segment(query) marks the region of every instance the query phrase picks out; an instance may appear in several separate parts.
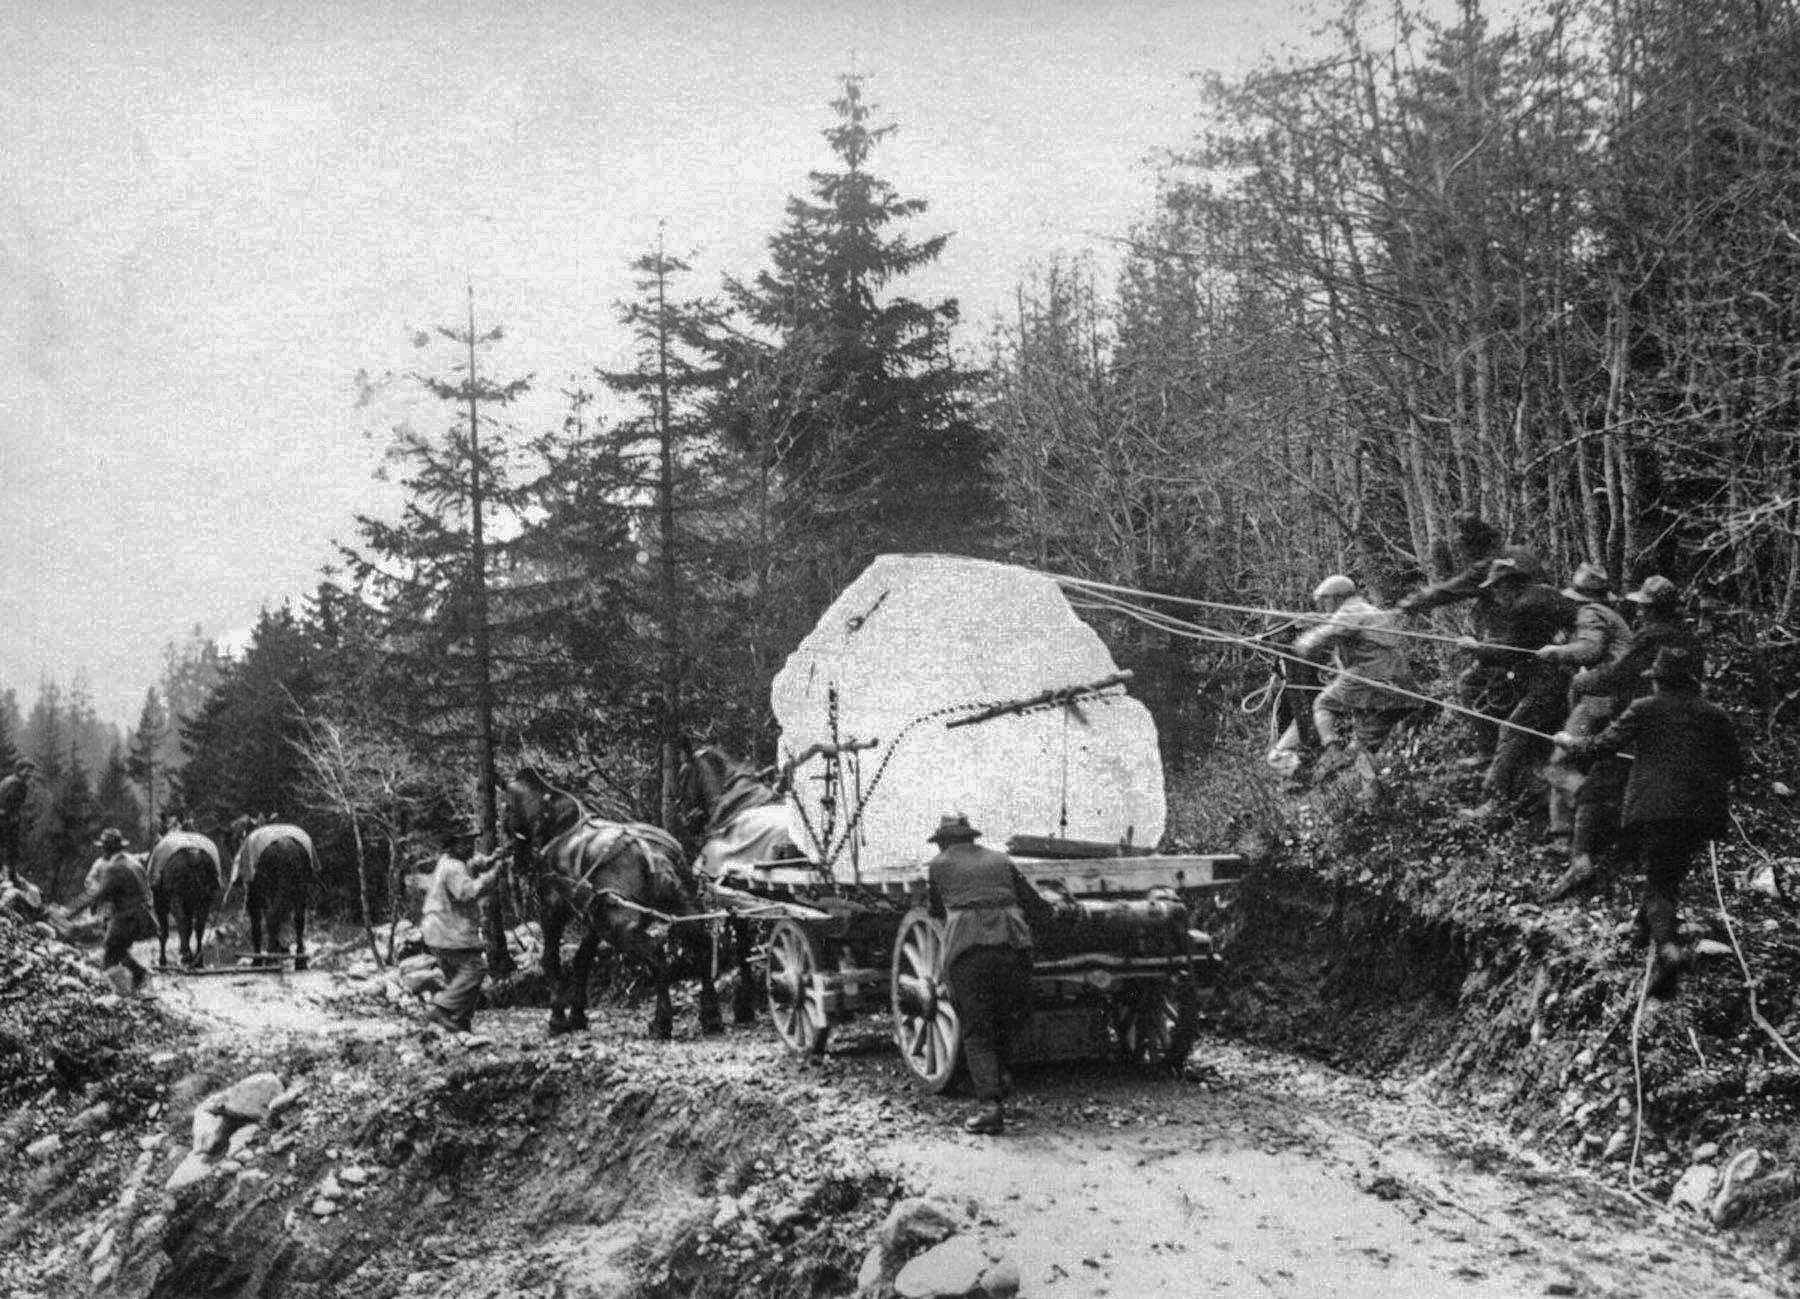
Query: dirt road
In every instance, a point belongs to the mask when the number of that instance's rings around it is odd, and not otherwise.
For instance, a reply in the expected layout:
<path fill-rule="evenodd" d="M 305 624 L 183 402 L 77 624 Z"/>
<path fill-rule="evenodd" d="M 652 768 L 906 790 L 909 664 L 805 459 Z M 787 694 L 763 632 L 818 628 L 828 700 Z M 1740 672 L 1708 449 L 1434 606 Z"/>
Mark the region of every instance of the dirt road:
<path fill-rule="evenodd" d="M 1190 1080 L 1176 1082 L 1098 1065 L 1023 1068 L 1015 1128 L 1000 1139 L 967 1138 L 956 1125 L 967 1103 L 914 1093 L 877 1027 L 842 1040 L 822 1063 L 787 1056 L 763 1025 L 710 1040 L 693 1036 L 691 1017 L 671 1045 L 645 1042 L 640 1012 L 602 1011 L 586 1044 L 545 1044 L 540 1011 L 484 1013 L 480 1027 L 493 1043 L 469 1049 L 446 1041 L 425 1045 L 409 1012 L 381 1001 L 379 987 L 320 970 L 302 975 L 163 980 L 164 1008 L 194 1018 L 215 1047 L 268 1045 L 272 1038 L 368 1043 L 369 1069 L 390 1056 L 410 1071 L 479 1059 L 534 1061 L 564 1050 L 597 1052 L 666 1101 L 741 1089 L 790 1098 L 798 1133 L 858 1150 L 910 1190 L 972 1195 L 982 1207 L 981 1234 L 1019 1262 L 1026 1296 L 1280 1295 L 1285 1296 L 1539 1295 L 1744 1296 L 1785 1293 L 1776 1277 L 1742 1259 L 1697 1219 L 1644 1205 L 1569 1168 L 1554 1168 L 1520 1152 L 1502 1132 L 1442 1110 L 1402 1088 L 1349 1078 L 1294 1057 L 1203 1041 Z M 506 1269 L 491 1259 L 408 1273 L 412 1293 L 506 1293 L 492 1281 Z M 557 1294 L 595 1293 L 566 1273 Z M 670 1195 L 693 1212 L 694 1188 Z"/>

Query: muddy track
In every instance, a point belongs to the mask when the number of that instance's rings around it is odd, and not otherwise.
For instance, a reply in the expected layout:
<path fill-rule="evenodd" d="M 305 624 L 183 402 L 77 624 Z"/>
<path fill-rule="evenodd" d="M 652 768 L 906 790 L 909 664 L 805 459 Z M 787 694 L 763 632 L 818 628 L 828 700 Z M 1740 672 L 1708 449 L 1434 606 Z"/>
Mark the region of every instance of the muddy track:
<path fill-rule="evenodd" d="M 1210 1040 L 1182 1082 L 1097 1065 L 1024 1068 L 1016 1128 L 995 1142 L 966 1137 L 954 1126 L 964 1104 L 913 1092 L 879 1026 L 845 1035 L 822 1062 L 785 1055 L 764 1025 L 715 1038 L 649 1044 L 638 1009 L 603 1009 L 585 1040 L 546 1040 L 539 1011 L 503 1010 L 482 1017 L 493 1043 L 473 1049 L 422 1035 L 410 1009 L 387 1002 L 378 985 L 323 972 L 165 983 L 162 1011 L 181 1024 L 178 1049 L 153 1055 L 163 1105 L 66 1147 L 64 1184 L 105 1186 L 74 1219 L 38 1211 L 31 1184 L 18 1190 L 28 1223 L 0 1268 L 9 1295 L 390 1296 L 847 1295 L 880 1218 L 900 1194 L 933 1190 L 975 1197 L 982 1236 L 1020 1262 L 1026 1295 L 1544 1293 L 1736 1296 L 1779 1292 L 1780 1280 L 1721 1248 L 1718 1238 L 1546 1159 L 1499 1128 L 1431 1104 L 1425 1088 L 1359 1079 L 1288 1054 Z M 183 1153 L 191 1108 L 209 1087 L 262 1067 L 305 1082 L 302 1102 L 234 1165 L 169 1198 L 156 1190 Z M 343 1183 L 329 1213 L 314 1212 L 328 1178 Z"/>

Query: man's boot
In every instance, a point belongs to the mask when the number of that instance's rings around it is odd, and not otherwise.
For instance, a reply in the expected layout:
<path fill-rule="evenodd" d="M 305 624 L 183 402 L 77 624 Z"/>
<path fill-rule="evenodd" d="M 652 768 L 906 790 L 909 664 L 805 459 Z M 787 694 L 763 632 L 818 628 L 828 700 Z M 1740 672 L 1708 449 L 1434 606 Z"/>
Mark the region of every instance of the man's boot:
<path fill-rule="evenodd" d="M 1680 978 L 1687 965 L 1687 955 L 1680 945 L 1670 940 L 1657 944 L 1649 975 L 1648 996 L 1659 999 L 1672 998 L 1679 990 Z"/>
<path fill-rule="evenodd" d="M 975 1114 L 966 1119 L 963 1125 L 964 1130 L 972 1134 L 985 1135 L 996 1135 L 1004 1132 L 1004 1111 L 1002 1102 L 994 1100 L 982 1104 Z"/>
<path fill-rule="evenodd" d="M 1546 901 L 1553 902 L 1562 900 L 1588 888 L 1598 881 L 1600 874 L 1589 853 L 1577 851 L 1571 854 L 1569 868 L 1551 887 L 1545 896 Z"/>

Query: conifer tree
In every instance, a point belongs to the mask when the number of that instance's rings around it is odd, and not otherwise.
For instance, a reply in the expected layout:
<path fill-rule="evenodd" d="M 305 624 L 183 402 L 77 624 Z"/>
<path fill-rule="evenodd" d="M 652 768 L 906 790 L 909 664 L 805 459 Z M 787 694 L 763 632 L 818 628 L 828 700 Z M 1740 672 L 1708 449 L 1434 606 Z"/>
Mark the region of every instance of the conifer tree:
<path fill-rule="evenodd" d="M 905 198 L 868 168 L 872 153 L 896 128 L 876 123 L 857 76 L 846 76 L 832 108 L 838 120 L 824 134 L 839 168 L 811 173 L 809 196 L 789 199 L 787 225 L 769 241 L 770 267 L 748 282 L 728 281 L 727 291 L 739 310 L 782 349 L 802 349 L 819 360 L 815 409 L 792 422 L 783 446 L 783 474 L 806 485 L 790 498 L 783 532 L 816 538 L 810 564 L 820 582 L 814 600 L 834 592 L 871 554 L 894 549 L 985 550 L 989 544 L 987 492 L 979 434 L 969 411 L 967 391 L 973 376 L 951 360 L 948 336 L 959 315 L 955 300 L 926 303 L 888 292 L 896 281 L 938 259 L 948 239 L 943 234 L 916 241 L 895 227 L 925 214 L 925 201 Z"/>

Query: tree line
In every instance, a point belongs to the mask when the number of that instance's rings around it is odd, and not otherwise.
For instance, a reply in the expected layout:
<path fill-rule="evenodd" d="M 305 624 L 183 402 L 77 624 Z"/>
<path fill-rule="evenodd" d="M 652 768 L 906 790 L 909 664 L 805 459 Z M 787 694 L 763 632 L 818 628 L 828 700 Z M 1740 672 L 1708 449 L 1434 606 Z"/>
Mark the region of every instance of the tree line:
<path fill-rule="evenodd" d="M 1447 569 L 1450 516 L 1475 509 L 1564 569 L 1585 558 L 1624 583 L 1658 571 L 1679 581 L 1735 633 L 1770 727 L 1791 702 L 1792 642 L 1779 634 L 1800 592 L 1794 331 L 1800 187 L 1800 30 L 1792 4 L 1750 0 L 1553 0 L 1501 29 L 1468 0 L 1450 23 L 1352 2 L 1327 23 L 1325 52 L 1198 84 L 1205 129 L 1166 158 L 1154 210 L 1126 235 L 1121 274 L 1104 285 L 1086 262 L 1055 263 L 1020 286 L 1013 314 L 975 342 L 962 337 L 957 302 L 908 298 L 905 277 L 939 257 L 948 236 L 915 234 L 929 209 L 879 178 L 875 159 L 889 132 L 854 77 L 844 79 L 825 132 L 832 165 L 808 175 L 754 272 L 705 287 L 661 242 L 635 261 L 636 291 L 618 310 L 635 343 L 623 363 L 566 379 L 555 427 L 519 428 L 511 414 L 536 377 L 501 373 L 474 292 L 454 322 L 419 340 L 430 364 L 409 379 L 439 404 L 440 424 L 396 431 L 387 468 L 405 498 L 396 517 L 363 517 L 309 600 L 265 613 L 249 643 L 180 725 L 179 796 L 201 820 L 269 809 L 314 824 L 342 893 L 375 910 L 431 827 L 470 807 L 492 824 L 492 776 L 529 760 L 584 791 L 595 810 L 667 820 L 675 749 L 685 735 L 772 760 L 768 681 L 834 594 L 879 552 L 953 550 L 1180 596 L 1292 609 L 1324 572 L 1349 571 L 1387 598 Z M 1230 733 L 1244 674 L 1265 670 L 1242 653 L 1094 617 L 1158 719 L 1171 765 L 1202 755 Z"/>

